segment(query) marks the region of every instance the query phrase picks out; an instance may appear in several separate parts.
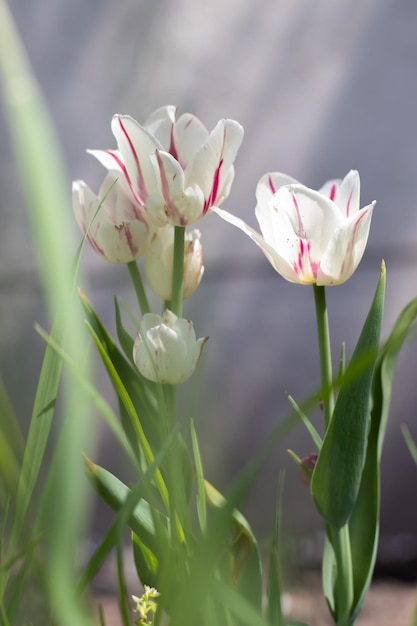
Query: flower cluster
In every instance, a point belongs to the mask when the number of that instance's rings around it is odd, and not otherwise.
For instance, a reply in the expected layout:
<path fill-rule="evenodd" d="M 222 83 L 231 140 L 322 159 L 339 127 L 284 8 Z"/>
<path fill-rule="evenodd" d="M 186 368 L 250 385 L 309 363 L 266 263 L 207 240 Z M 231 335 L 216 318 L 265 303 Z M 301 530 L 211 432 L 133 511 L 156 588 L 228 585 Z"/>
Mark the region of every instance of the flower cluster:
<path fill-rule="evenodd" d="M 133 595 L 132 598 L 136 605 L 135 612 L 138 613 L 139 617 L 134 623 L 138 626 L 152 626 L 157 608 L 157 604 L 155 600 L 160 594 L 156 589 L 147 585 L 144 585 L 144 594 L 140 597 Z"/>
<path fill-rule="evenodd" d="M 98 195 L 94 194 L 85 182 L 78 180 L 73 183 L 73 206 L 77 222 L 87 240 L 99 255 L 111 262 L 129 264 L 141 257 L 145 258 L 145 275 L 152 290 L 167 302 L 172 298 L 174 229 L 192 224 L 222 203 L 229 194 L 234 175 L 234 161 L 243 137 L 243 128 L 233 120 L 221 119 L 210 133 L 198 118 L 187 113 L 178 118 L 175 106 L 165 106 L 157 109 L 142 126 L 128 115 L 114 115 L 111 126 L 117 143 L 117 149 L 89 151 L 108 171 Z M 151 380 L 176 385 L 191 376 L 206 339 L 196 340 L 192 323 L 167 310 L 163 316 L 145 315 L 135 343 L 134 357 L 140 371 Z M 204 271 L 200 231 L 195 229 L 185 235 L 182 297 L 188 298 L 199 285 Z"/>
<path fill-rule="evenodd" d="M 357 171 L 350 171 L 343 180 L 330 180 L 318 192 L 281 173 L 268 173 L 259 180 L 256 192 L 257 204 L 255 210 L 261 233 L 256 231 L 239 218 L 219 208 L 229 194 L 234 175 L 234 161 L 243 137 L 243 129 L 237 121 L 222 118 L 210 133 L 198 118 L 188 113 L 177 118 L 176 107 L 166 105 L 156 110 L 142 126 L 127 115 L 114 115 L 111 125 L 118 149 L 89 151 L 108 171 L 97 197 L 83 181 L 73 182 L 73 204 L 77 221 L 86 238 L 99 255 L 111 262 L 128 264 L 144 256 L 144 273 L 151 289 L 169 304 L 173 297 L 174 269 L 174 230 L 191 225 L 211 211 L 245 232 L 260 248 L 277 272 L 290 282 L 322 286 L 342 284 L 351 276 L 360 262 L 366 246 L 374 203 L 359 209 L 360 180 Z M 162 316 L 150 313 L 144 314 L 134 346 L 134 360 L 140 372 L 150 380 L 167 384 L 177 384 L 186 380 L 193 372 L 207 338 L 196 339 L 192 323 L 167 309 Z M 204 271 L 200 230 L 185 232 L 181 286 L 183 299 L 189 297 L 200 283 Z"/>
<path fill-rule="evenodd" d="M 220 120 L 210 134 L 200 120 L 191 114 L 183 114 L 176 120 L 176 107 L 164 106 L 154 112 L 142 126 L 127 115 L 114 115 L 111 126 L 117 143 L 117 149 L 99 150 L 88 150 L 109 171 L 97 197 L 82 180 L 73 183 L 73 204 L 78 224 L 96 251 L 109 261 L 125 263 L 146 255 L 147 244 L 152 240 L 157 229 L 166 225 L 177 226 L 186 226 L 194 223 L 209 212 L 213 206 L 220 206 L 229 194 L 234 175 L 234 161 L 243 137 L 243 129 L 237 122 L 227 119 Z"/>

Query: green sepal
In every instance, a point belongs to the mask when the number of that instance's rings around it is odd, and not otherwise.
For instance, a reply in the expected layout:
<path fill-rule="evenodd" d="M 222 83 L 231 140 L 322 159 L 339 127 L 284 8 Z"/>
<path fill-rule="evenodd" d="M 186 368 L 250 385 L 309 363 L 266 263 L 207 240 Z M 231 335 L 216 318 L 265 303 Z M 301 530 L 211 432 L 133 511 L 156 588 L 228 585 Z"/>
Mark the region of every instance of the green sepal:
<path fill-rule="evenodd" d="M 391 396 L 392 382 L 398 354 L 407 336 L 411 325 L 417 317 L 417 297 L 407 305 L 399 316 L 380 354 L 374 373 L 372 396 L 373 404 L 371 414 L 371 427 L 368 439 L 367 455 L 358 497 L 352 512 L 349 523 L 354 587 L 354 600 L 352 612 L 352 621 L 358 615 L 371 582 L 376 556 L 379 531 L 380 487 L 380 464 L 382 448 L 386 430 Z"/>
<path fill-rule="evenodd" d="M 311 482 L 311 490 L 316 507 L 327 523 L 334 528 L 341 528 L 348 520 L 358 496 L 366 455 L 367 441 L 370 424 L 370 412 L 372 379 L 378 351 L 384 302 L 386 272 L 383 262 L 374 298 L 354 352 L 341 385 L 336 404 L 331 420 L 326 432 Z"/>

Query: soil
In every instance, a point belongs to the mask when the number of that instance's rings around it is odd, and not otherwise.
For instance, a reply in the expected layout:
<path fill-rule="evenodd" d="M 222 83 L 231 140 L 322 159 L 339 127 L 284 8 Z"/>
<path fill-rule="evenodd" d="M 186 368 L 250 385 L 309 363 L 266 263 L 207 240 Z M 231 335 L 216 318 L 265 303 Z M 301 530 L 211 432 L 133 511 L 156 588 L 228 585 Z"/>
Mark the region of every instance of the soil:
<path fill-rule="evenodd" d="M 417 625 L 417 621 L 414 615 L 417 605 L 417 585 L 397 582 L 377 581 L 372 586 L 357 620 L 355 626 L 412 626 Z M 304 622 L 310 626 L 333 626 L 325 601 L 321 593 L 320 581 L 317 576 L 307 577 L 303 589 L 297 588 L 286 591 L 283 598 L 285 614 L 285 618 Z M 106 595 L 98 598 L 98 602 L 102 607 L 106 626 L 122 626 L 116 597 Z"/>

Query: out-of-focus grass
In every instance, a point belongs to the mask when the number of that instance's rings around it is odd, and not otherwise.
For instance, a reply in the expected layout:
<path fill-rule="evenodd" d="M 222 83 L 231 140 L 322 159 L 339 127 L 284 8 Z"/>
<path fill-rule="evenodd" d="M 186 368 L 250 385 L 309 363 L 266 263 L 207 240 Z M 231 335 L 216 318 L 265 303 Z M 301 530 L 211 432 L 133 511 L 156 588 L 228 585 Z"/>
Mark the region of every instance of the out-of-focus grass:
<path fill-rule="evenodd" d="M 58 623 L 81 626 L 90 622 L 76 594 L 76 575 L 73 554 L 86 518 L 86 489 L 81 452 L 89 447 L 90 433 L 89 402 L 74 378 L 61 373 L 61 359 L 51 348 L 47 347 L 33 410 L 32 419 L 24 451 L 18 490 L 9 494 L 8 519 L 12 527 L 2 551 L 4 561 L 12 559 L 22 546 L 30 544 L 28 527 L 43 533 L 43 562 L 49 606 Z M 74 222 L 70 205 L 70 186 L 64 171 L 60 151 L 46 107 L 6 3 L 0 0 L 0 80 L 4 109 L 15 159 L 26 201 L 25 209 L 38 262 L 39 273 L 50 317 L 55 320 L 51 334 L 60 345 L 65 341 L 73 359 L 84 369 L 85 376 L 89 377 L 89 364 L 85 349 L 85 332 L 73 301 L 75 277 L 78 269 L 74 264 L 76 245 Z M 39 482 L 39 473 L 53 418 L 58 422 L 56 432 L 59 440 L 46 481 L 48 488 L 42 497 L 41 513 L 28 524 L 27 515 L 35 487 Z M 0 602 L 9 579 L 6 567 L 0 575 Z M 54 414 L 58 388 L 60 387 L 59 416 Z M 2 601 L 2 622 L 7 623 L 6 605 Z M 16 597 L 17 603 L 21 597 L 24 585 Z"/>

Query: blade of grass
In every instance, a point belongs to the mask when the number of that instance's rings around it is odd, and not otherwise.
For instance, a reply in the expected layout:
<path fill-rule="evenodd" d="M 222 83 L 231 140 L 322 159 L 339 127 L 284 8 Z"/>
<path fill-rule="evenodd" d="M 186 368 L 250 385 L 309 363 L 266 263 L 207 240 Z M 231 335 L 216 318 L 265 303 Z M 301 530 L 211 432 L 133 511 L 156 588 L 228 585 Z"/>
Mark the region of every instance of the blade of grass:
<path fill-rule="evenodd" d="M 74 321 L 70 328 L 71 345 L 77 358 L 83 354 L 83 334 L 69 305 L 72 270 L 71 263 L 75 247 L 74 238 L 75 225 L 68 206 L 68 187 L 59 149 L 45 105 L 6 3 L 0 0 L 0 77 L 8 126 L 26 197 L 27 212 L 50 316 L 59 320 L 52 335 L 60 337 L 66 321 Z M 66 442 L 56 472 L 53 526 L 48 541 L 48 548 L 45 566 L 50 594 L 49 601 L 58 620 L 63 626 L 88 624 L 86 614 L 75 594 L 74 550 L 85 515 L 85 489 L 78 460 L 79 449 L 88 445 L 89 436 L 88 403 L 76 384 L 66 381 L 63 398 L 63 414 L 67 417 Z M 17 531 L 20 531 L 44 453 L 44 447 L 49 433 L 61 370 L 60 360 L 55 353 L 47 348 L 35 405 L 22 471 Z"/>

